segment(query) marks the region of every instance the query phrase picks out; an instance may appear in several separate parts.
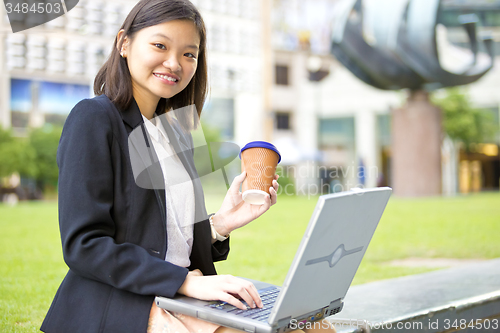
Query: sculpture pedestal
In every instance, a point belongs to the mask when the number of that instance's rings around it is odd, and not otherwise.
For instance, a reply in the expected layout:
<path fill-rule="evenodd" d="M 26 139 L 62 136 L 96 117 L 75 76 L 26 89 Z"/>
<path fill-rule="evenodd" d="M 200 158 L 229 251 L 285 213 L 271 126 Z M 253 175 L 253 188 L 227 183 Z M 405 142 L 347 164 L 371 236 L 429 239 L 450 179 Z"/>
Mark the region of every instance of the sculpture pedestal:
<path fill-rule="evenodd" d="M 411 91 L 406 104 L 401 108 L 393 111 L 392 122 L 392 185 L 395 195 L 402 197 L 432 196 L 441 194 L 441 138 L 442 134 L 441 125 L 441 110 L 429 102 L 429 93 L 422 90 Z"/>

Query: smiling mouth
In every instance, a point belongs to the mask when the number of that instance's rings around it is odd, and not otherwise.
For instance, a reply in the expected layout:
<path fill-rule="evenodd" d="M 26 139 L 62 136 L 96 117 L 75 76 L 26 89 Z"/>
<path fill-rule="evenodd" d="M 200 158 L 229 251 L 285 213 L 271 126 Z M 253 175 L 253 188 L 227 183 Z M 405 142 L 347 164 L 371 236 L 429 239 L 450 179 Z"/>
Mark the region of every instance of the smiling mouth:
<path fill-rule="evenodd" d="M 154 73 L 155 76 L 159 78 L 165 79 L 172 82 L 178 82 L 178 80 L 170 76 L 158 74 Z"/>

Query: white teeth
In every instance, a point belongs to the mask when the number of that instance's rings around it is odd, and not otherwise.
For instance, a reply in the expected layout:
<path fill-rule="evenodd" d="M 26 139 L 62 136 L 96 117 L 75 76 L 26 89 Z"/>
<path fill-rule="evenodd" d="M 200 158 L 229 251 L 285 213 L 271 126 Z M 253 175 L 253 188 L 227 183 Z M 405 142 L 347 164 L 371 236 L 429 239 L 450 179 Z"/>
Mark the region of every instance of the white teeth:
<path fill-rule="evenodd" d="M 173 82 L 177 82 L 178 81 L 174 78 L 169 76 L 157 74 L 153 74 L 156 76 L 160 78 L 166 79 Z"/>

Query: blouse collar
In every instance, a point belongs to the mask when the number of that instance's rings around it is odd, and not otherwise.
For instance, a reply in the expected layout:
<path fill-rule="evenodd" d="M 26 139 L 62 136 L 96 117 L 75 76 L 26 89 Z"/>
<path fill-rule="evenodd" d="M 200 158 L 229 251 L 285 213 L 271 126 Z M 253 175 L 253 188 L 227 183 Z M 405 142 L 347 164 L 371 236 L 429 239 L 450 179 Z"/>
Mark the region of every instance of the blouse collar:
<path fill-rule="evenodd" d="M 141 114 L 147 130 L 150 135 L 158 142 L 160 142 L 160 135 L 162 135 L 168 144 L 170 142 L 168 138 L 168 136 L 159 118 L 155 113 L 154 117 L 150 120 L 148 119 L 143 115 Z"/>

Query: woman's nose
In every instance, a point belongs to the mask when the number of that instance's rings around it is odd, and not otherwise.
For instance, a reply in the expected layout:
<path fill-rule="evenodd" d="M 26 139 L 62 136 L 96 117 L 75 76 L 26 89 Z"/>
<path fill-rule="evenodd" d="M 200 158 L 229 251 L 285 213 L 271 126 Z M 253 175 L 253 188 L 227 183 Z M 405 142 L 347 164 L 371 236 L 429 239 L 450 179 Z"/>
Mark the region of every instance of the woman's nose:
<path fill-rule="evenodd" d="M 171 70 L 173 72 L 179 71 L 181 68 L 180 63 L 175 55 L 171 55 L 164 61 L 163 65 L 167 68 Z"/>

